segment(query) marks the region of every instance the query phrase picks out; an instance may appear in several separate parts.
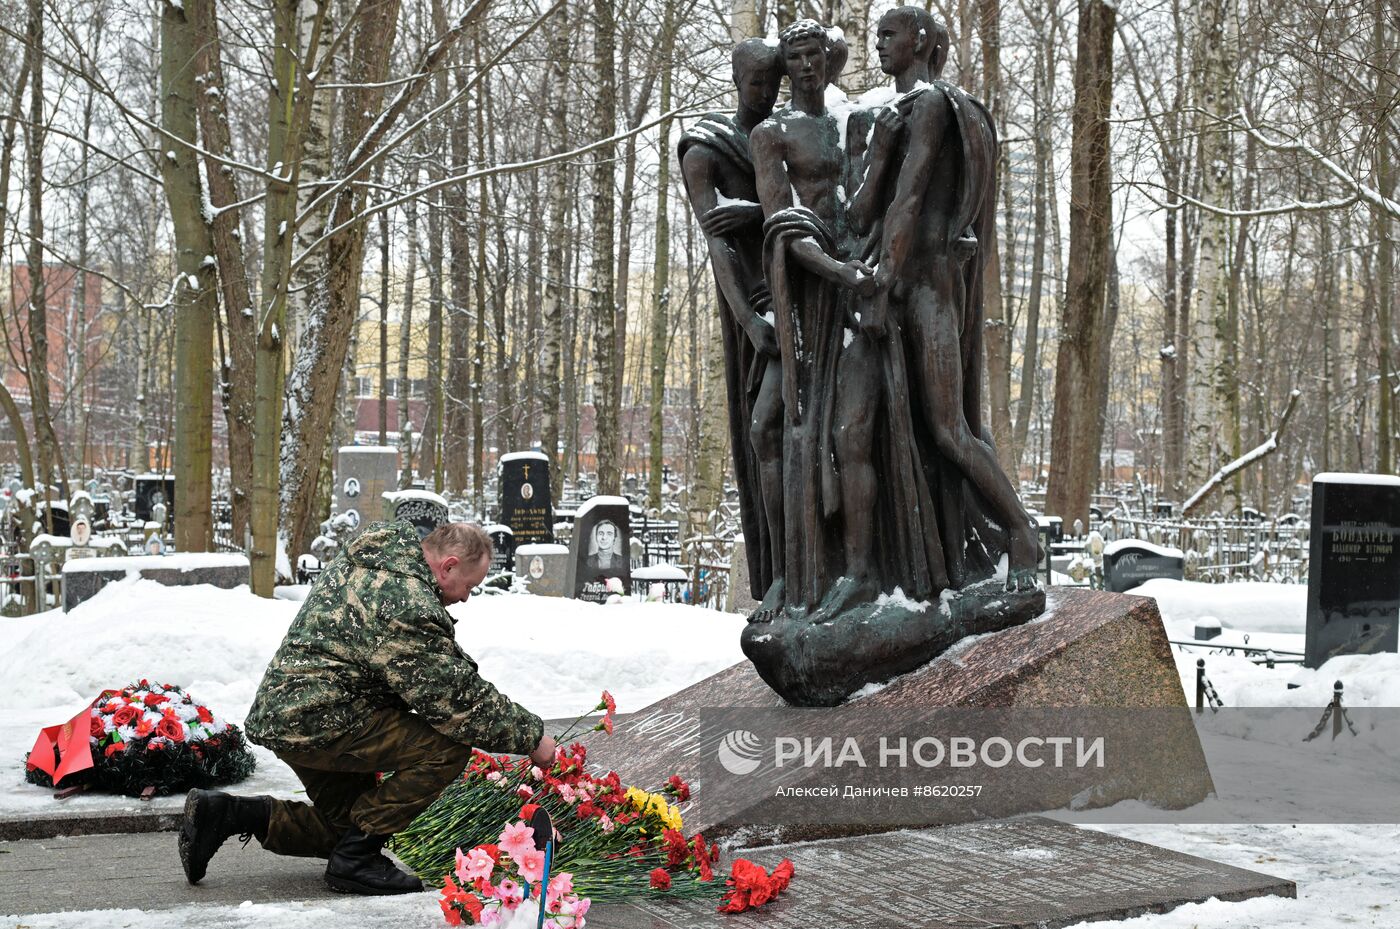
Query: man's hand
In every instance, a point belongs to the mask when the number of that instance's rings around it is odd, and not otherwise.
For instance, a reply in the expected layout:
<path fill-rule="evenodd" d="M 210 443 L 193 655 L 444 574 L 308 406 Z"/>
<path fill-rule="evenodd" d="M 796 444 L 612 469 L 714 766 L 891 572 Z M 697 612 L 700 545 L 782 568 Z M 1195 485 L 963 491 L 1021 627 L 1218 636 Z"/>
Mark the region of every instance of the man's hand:
<path fill-rule="evenodd" d="M 747 334 L 751 342 L 759 354 L 767 355 L 771 357 L 780 357 L 780 352 L 776 337 L 776 331 L 773 325 L 760 318 L 756 318 L 750 326 Z"/>
<path fill-rule="evenodd" d="M 762 222 L 763 218 L 762 209 L 759 205 L 745 202 L 732 202 L 717 206 L 706 213 L 700 220 L 702 230 L 707 237 L 713 238 L 736 230 L 751 222 Z"/>
<path fill-rule="evenodd" d="M 557 744 L 552 737 L 545 735 L 530 756 L 532 763 L 541 768 L 546 769 L 553 764 L 557 748 Z"/>

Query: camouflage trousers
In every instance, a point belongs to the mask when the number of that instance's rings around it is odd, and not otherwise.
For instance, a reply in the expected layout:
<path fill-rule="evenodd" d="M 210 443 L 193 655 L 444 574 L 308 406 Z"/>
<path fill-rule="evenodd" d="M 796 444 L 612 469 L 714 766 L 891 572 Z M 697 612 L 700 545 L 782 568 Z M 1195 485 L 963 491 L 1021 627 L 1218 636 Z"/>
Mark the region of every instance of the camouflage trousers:
<path fill-rule="evenodd" d="M 264 848 L 281 855 L 328 858 L 332 850 L 352 825 L 370 835 L 387 835 L 402 830 L 456 778 L 460 776 L 470 759 L 472 749 L 443 735 L 417 715 L 398 709 L 376 711 L 362 729 L 314 750 L 276 752 L 303 783 L 311 803 L 274 799 Z M 395 774 L 377 784 L 376 772 L 391 772 Z"/>

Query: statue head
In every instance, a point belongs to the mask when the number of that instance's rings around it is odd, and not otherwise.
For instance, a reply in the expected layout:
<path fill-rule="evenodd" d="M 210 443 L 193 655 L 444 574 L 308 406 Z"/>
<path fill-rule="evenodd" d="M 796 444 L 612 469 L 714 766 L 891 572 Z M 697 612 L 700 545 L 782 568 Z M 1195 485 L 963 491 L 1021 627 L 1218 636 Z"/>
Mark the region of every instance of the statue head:
<path fill-rule="evenodd" d="M 731 55 L 734 81 L 741 106 L 767 116 L 775 106 L 784 72 L 783 65 L 777 46 L 764 39 L 750 38 L 741 42 L 735 46 Z"/>
<path fill-rule="evenodd" d="M 821 94 L 828 82 L 828 56 L 830 37 L 826 28 L 813 19 L 801 19 L 794 22 L 779 33 L 779 51 L 794 94 L 803 93 Z"/>
<path fill-rule="evenodd" d="M 886 12 L 878 22 L 876 46 L 882 72 L 894 75 L 907 73 L 913 67 L 926 66 L 933 72 L 932 60 L 942 54 L 937 67 L 941 69 L 942 59 L 946 59 L 948 44 L 947 30 L 926 10 L 913 6 L 901 6 Z"/>

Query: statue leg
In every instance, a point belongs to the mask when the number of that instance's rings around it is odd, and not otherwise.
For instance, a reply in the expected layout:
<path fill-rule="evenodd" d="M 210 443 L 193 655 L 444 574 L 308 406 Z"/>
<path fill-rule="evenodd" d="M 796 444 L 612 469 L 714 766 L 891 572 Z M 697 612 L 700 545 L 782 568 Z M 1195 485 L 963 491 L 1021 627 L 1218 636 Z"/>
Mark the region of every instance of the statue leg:
<path fill-rule="evenodd" d="M 823 612 L 838 613 L 854 605 L 871 600 L 880 592 L 872 564 L 874 544 L 873 521 L 878 489 L 873 453 L 876 421 L 881 399 L 880 358 L 875 346 L 867 336 L 857 334 L 842 350 L 838 363 L 833 432 L 833 446 L 837 462 L 841 492 L 840 509 L 844 535 L 845 569 L 823 606 Z"/>
<path fill-rule="evenodd" d="M 910 293 L 908 320 L 917 351 L 911 356 L 921 361 L 917 389 L 922 410 L 915 410 L 930 426 L 939 452 L 951 461 L 982 494 L 1007 530 L 1009 549 L 1008 589 L 1033 589 L 1038 561 L 1038 542 L 1036 533 L 1009 478 L 1002 470 L 992 447 L 969 429 L 963 406 L 963 374 L 956 294 L 940 294 L 934 287 L 918 286 Z M 945 275 L 943 280 L 952 280 L 955 275 Z"/>
<path fill-rule="evenodd" d="M 761 622 L 771 620 L 784 603 L 785 543 L 783 504 L 783 410 L 781 366 L 776 359 L 769 359 L 753 407 L 750 431 L 750 440 L 759 463 L 760 491 L 769 532 L 772 581 L 763 601 L 750 620 Z"/>

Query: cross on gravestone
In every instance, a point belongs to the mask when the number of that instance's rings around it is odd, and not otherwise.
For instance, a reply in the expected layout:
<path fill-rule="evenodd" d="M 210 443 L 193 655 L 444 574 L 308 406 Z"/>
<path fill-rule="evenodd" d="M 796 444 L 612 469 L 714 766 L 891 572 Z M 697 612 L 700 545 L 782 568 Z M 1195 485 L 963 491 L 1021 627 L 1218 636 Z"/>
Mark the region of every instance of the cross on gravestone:
<path fill-rule="evenodd" d="M 1159 546 L 1141 540 L 1127 539 L 1107 544 L 1103 550 L 1104 588 L 1113 592 L 1126 592 L 1151 579 L 1164 578 L 1184 580 L 1185 555 L 1178 549 Z"/>
<path fill-rule="evenodd" d="M 517 545 L 555 542 L 549 458 L 543 452 L 528 451 L 508 453 L 500 457 L 500 522 L 511 528 Z"/>
<path fill-rule="evenodd" d="M 1307 617 L 1304 666 L 1315 669 L 1337 655 L 1397 652 L 1397 633 L 1400 629 L 1400 553 L 1396 545 L 1400 526 L 1400 478 L 1386 475 L 1329 473 L 1317 475 L 1313 480 Z"/>
<path fill-rule="evenodd" d="M 448 521 L 449 508 L 445 499 L 438 494 L 425 490 L 411 489 L 400 491 L 386 492 L 382 494 L 386 507 L 386 518 L 390 520 L 406 520 L 413 524 L 418 533 L 420 540 Z"/>
<path fill-rule="evenodd" d="M 491 563 L 491 571 L 497 571 L 508 570 L 514 563 L 514 554 L 516 545 L 511 527 L 501 524 L 492 524 L 484 527 L 492 542 L 493 549 Z"/>
<path fill-rule="evenodd" d="M 608 598 L 607 580 L 613 578 L 620 580 L 623 592 L 630 589 L 630 504 L 624 496 L 594 496 L 579 507 L 574 519 L 566 588 L 574 598 L 602 603 Z"/>
<path fill-rule="evenodd" d="M 392 491 L 397 487 L 398 449 L 387 446 L 344 446 L 338 450 L 333 492 L 335 512 L 346 517 L 350 527 L 341 540 L 346 543 L 376 518 L 376 509 L 386 491 Z"/>

